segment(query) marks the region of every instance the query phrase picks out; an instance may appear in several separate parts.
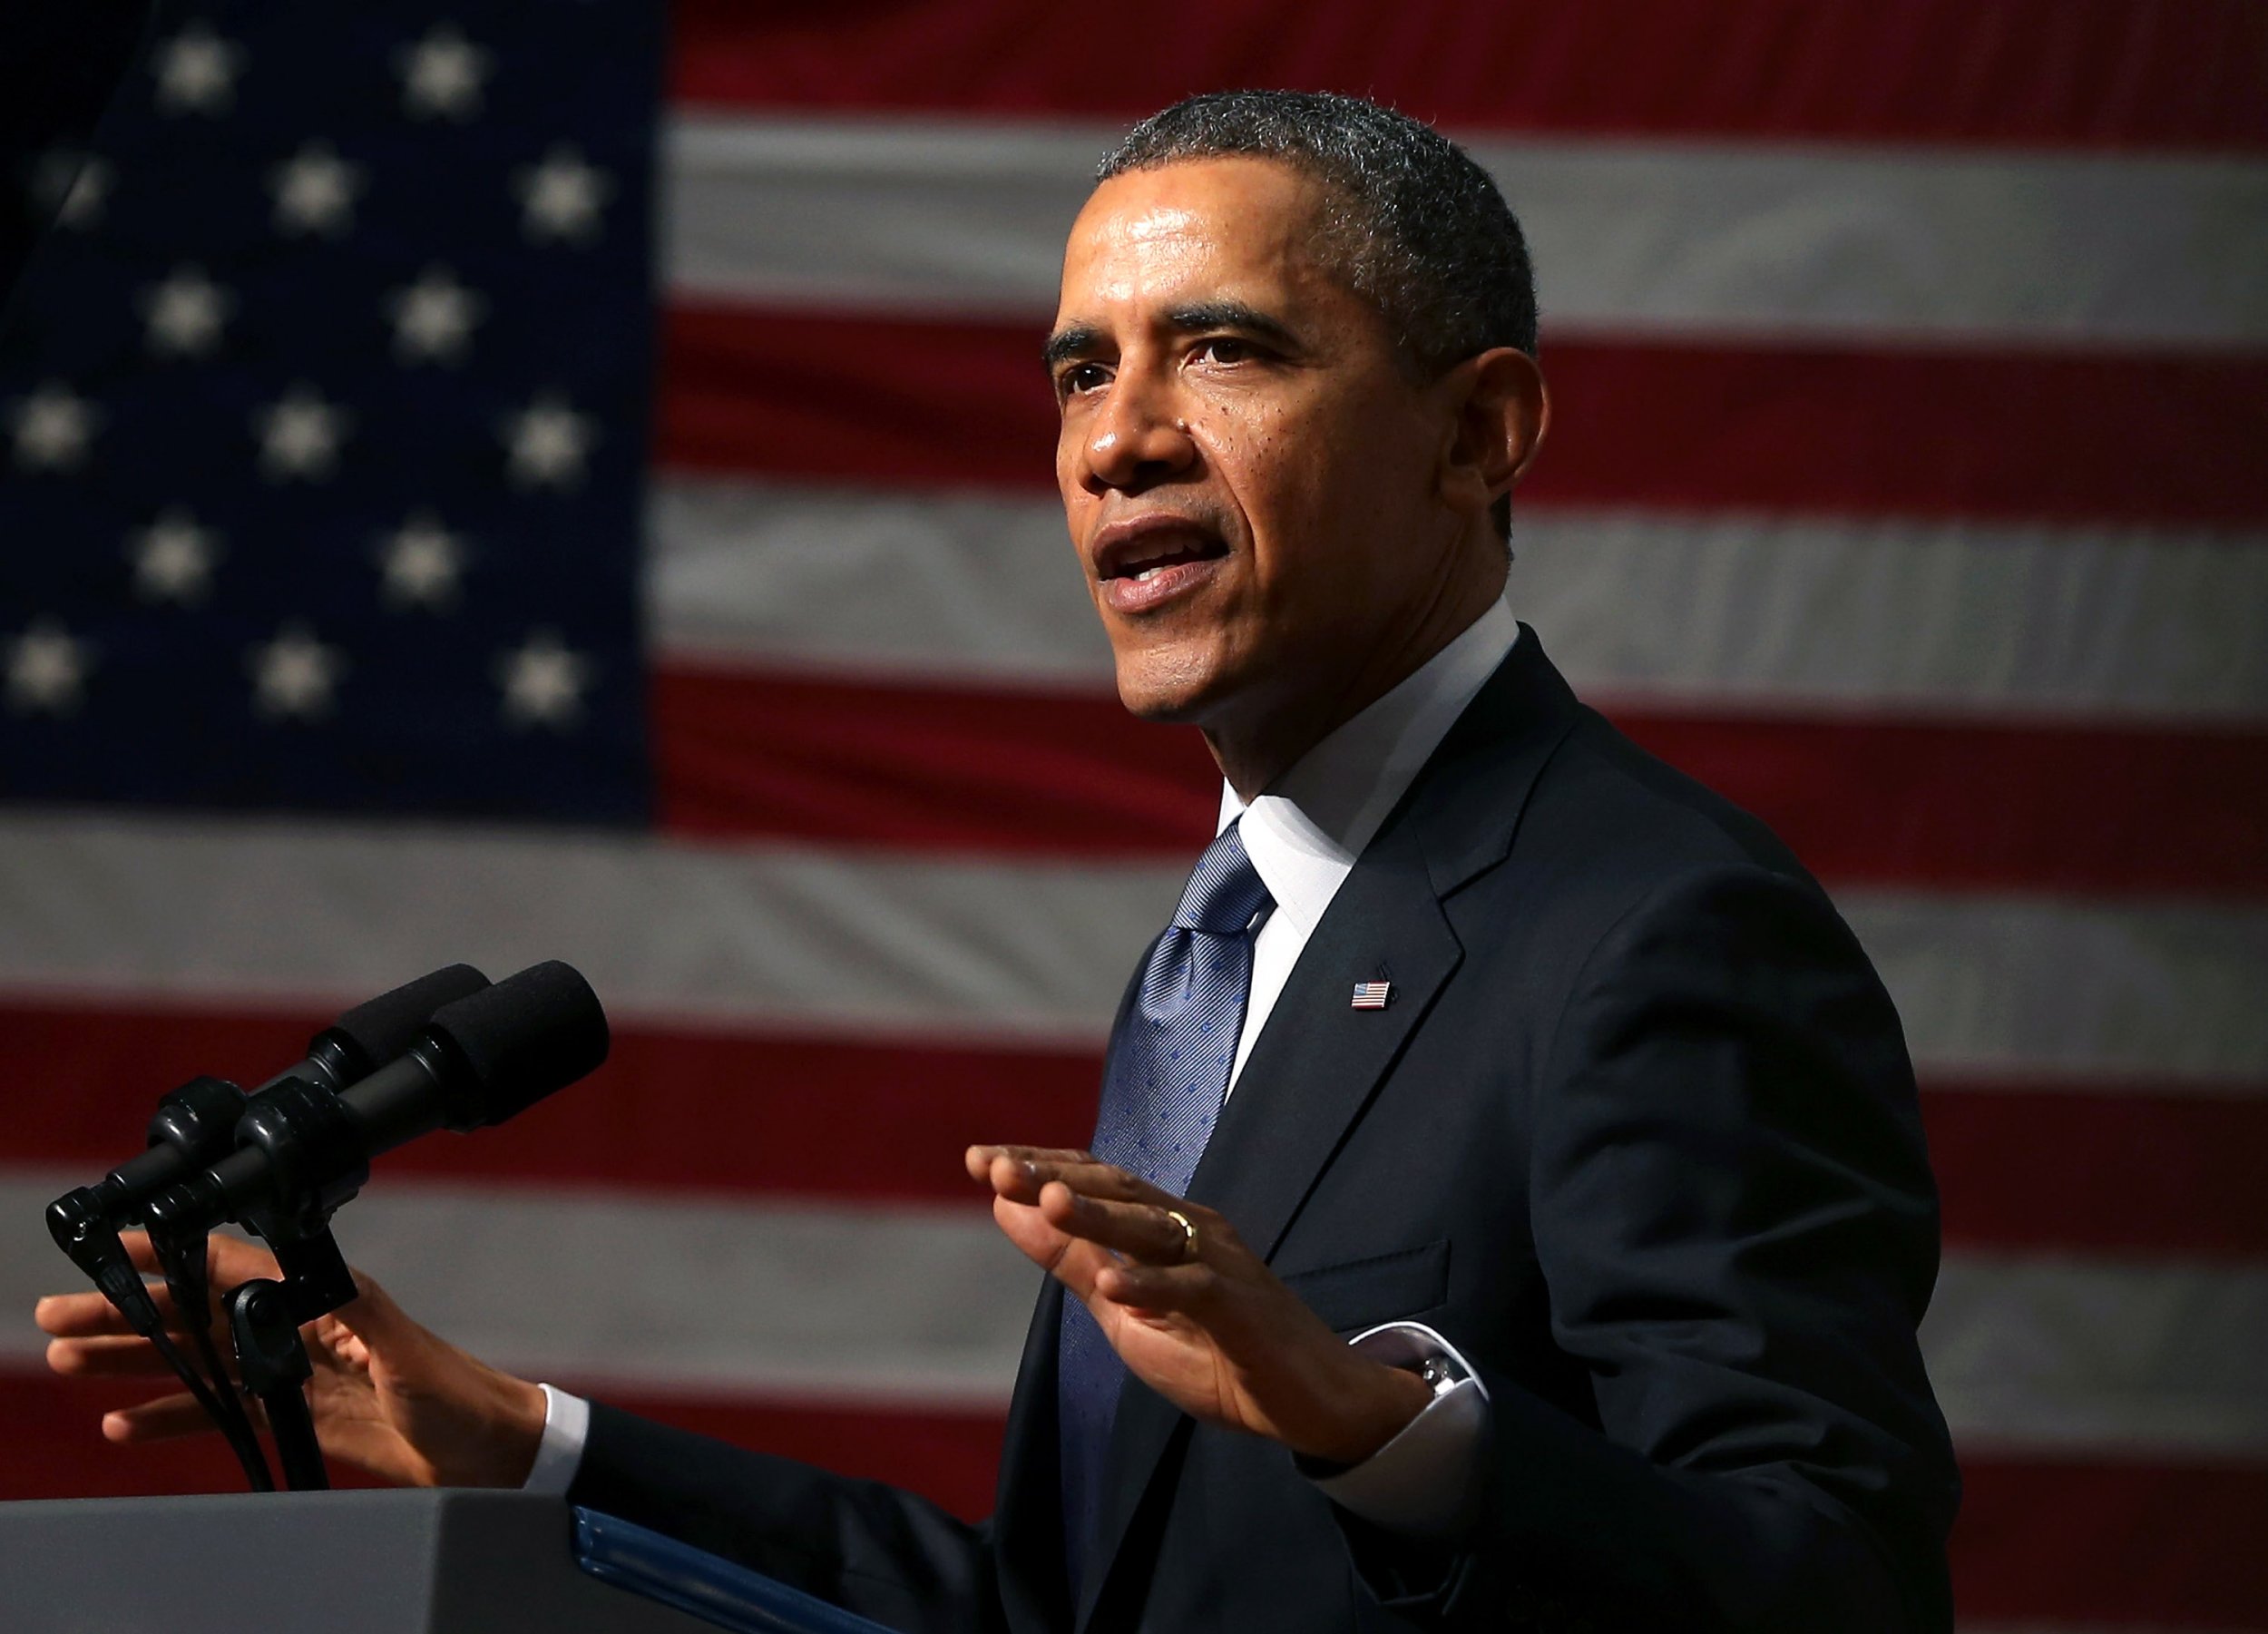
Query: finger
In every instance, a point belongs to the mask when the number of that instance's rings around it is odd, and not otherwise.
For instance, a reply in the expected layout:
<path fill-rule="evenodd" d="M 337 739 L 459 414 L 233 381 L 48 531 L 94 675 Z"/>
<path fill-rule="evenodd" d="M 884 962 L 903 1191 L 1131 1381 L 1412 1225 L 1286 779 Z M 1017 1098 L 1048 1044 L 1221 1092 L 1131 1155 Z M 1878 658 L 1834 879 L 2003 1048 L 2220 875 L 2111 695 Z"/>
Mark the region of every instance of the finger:
<path fill-rule="evenodd" d="M 275 1277 L 280 1273 L 272 1254 L 242 1238 L 216 1231 L 207 1237 L 209 1274 L 215 1290 L 221 1293 L 245 1281 L 261 1277 Z M 161 1269 L 147 1232 L 135 1230 L 121 1233 L 121 1239 L 133 1265 L 144 1273 L 156 1274 Z"/>
<path fill-rule="evenodd" d="M 1205 1264 L 1154 1265 L 1133 1262 L 1113 1262 L 1100 1267 L 1093 1280 L 1093 1293 L 1101 1299 L 1139 1313 L 1202 1316 L 1216 1307 L 1227 1281 L 1215 1267 Z"/>
<path fill-rule="evenodd" d="M 1038 1202 L 1041 1216 L 1064 1233 L 1146 1262 L 1162 1265 L 1183 1264 L 1194 1257 L 1195 1248 L 1190 1233 L 1165 1208 L 1156 1204 L 1119 1202 L 1082 1195 L 1059 1180 L 1043 1187 Z"/>
<path fill-rule="evenodd" d="M 55 1337 L 74 1337 L 133 1333 L 128 1320 L 100 1292 L 87 1291 L 43 1296 L 34 1306 L 34 1321 L 41 1330 Z M 166 1326 L 181 1331 L 180 1315 L 163 1285 L 146 1285 Z"/>
<path fill-rule="evenodd" d="M 99 1293 L 80 1292 L 44 1296 L 36 1301 L 34 1315 L 36 1326 L 52 1336 L 64 1337 L 132 1331 L 122 1316 Z"/>
<path fill-rule="evenodd" d="M 426 1350 L 440 1343 L 434 1335 L 407 1315 L 381 1286 L 364 1272 L 348 1267 L 357 1290 L 356 1296 L 329 1314 L 325 1320 L 335 1323 L 371 1350 L 390 1352 L 397 1358 L 405 1358 L 414 1350 Z"/>
<path fill-rule="evenodd" d="M 992 1208 L 997 1226 L 1021 1251 L 1043 1269 L 1051 1271 L 1073 1239 L 1049 1222 L 1034 1206 L 995 1196 Z"/>
<path fill-rule="evenodd" d="M 272 1253 L 245 1239 L 222 1233 L 213 1233 L 208 1238 L 210 1277 L 216 1291 L 225 1291 L 251 1279 L 278 1277 L 281 1271 Z"/>
<path fill-rule="evenodd" d="M 978 1144 L 970 1148 L 970 1152 L 985 1154 L 987 1158 L 1004 1156 L 1016 1160 L 1067 1161 L 1093 1161 L 1093 1154 L 1084 1149 L 1046 1148 L 1030 1145 L 1008 1143 Z"/>
<path fill-rule="evenodd" d="M 971 1179 L 982 1182 L 1000 1175 L 1012 1179 L 1026 1164 L 1043 1163 L 1093 1162 L 1092 1154 L 1077 1149 L 1054 1149 L 997 1143 L 971 1145 L 964 1153 L 964 1165 Z"/>
<path fill-rule="evenodd" d="M 990 1177 L 998 1194 L 1023 1203 L 1037 1204 L 1041 1191 L 1051 1182 L 1060 1181 L 1077 1193 L 1107 1200 L 1143 1202 L 1163 1207 L 1185 1207 L 1181 1200 L 1118 1165 L 1103 1162 L 1084 1152 L 1042 1154 L 994 1159 Z"/>
<path fill-rule="evenodd" d="M 105 1414 L 100 1426 L 105 1439 L 117 1443 L 137 1443 L 212 1431 L 216 1427 L 194 1399 L 187 1394 L 176 1394 Z"/>
<path fill-rule="evenodd" d="M 171 1376 L 171 1368 L 153 1345 L 139 1336 L 105 1336 L 52 1340 L 46 1348 L 46 1364 L 53 1372 L 64 1376 L 83 1377 Z"/>
<path fill-rule="evenodd" d="M 1090 1288 L 1096 1273 L 1112 1258 L 1110 1252 L 1097 1245 L 1069 1235 L 1049 1222 L 1037 1208 L 996 1198 L 994 1204 L 994 1216 L 1002 1231 L 1026 1257 L 1065 1285 L 1074 1294 L 1083 1298 Z"/>

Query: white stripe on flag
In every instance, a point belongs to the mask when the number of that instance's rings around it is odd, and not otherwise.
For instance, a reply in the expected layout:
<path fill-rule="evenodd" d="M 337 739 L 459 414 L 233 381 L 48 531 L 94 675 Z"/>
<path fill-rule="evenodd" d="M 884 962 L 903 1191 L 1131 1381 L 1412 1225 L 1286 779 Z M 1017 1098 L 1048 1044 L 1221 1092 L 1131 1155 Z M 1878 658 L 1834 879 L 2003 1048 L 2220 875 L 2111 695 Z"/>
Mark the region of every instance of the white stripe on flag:
<path fill-rule="evenodd" d="M 2094 1450 L 2180 1451 L 2211 1456 L 2268 1456 L 2268 1393 L 2260 1388 L 2260 1358 L 2268 1355 L 2268 1267 L 2165 1261 L 2136 1264 L 1953 1255 L 1947 1257 L 1922 1334 L 1933 1384 L 1957 1437 L 1973 1452 L 2005 1446 L 2068 1445 Z"/>
<path fill-rule="evenodd" d="M 2268 536 L 2095 528 L 1848 522 L 1717 514 L 1677 518 L 1539 507 L 1518 516 L 1510 600 L 1579 690 L 1600 699 L 1649 697 L 1740 705 L 1844 706 L 1943 714 L 2024 712 L 2101 719 L 2268 719 L 2268 641 L 2261 641 L 2256 610 L 2268 605 Z M 647 607 L 657 648 L 672 660 L 759 661 L 865 677 L 1110 687 L 1111 662 L 1055 501 L 960 494 L 897 496 L 853 489 L 679 476 L 662 483 L 651 504 Z"/>
<path fill-rule="evenodd" d="M 2057 899 L 1843 892 L 1836 899 L 1896 1001 L 1914 1058 L 1925 1070 L 1978 1079 L 2006 1071 L 2146 1080 L 2156 1084 L 2256 1092 L 2268 1075 L 2268 912 L 2159 902 L 2074 902 Z"/>
<path fill-rule="evenodd" d="M 548 956 L 576 964 L 612 1011 L 652 1016 L 784 1022 L 799 1029 L 1093 1042 L 1106 1027 L 1135 958 L 1178 899 L 1188 866 L 964 862 L 773 845 L 741 846 L 498 827 L 481 829 L 272 818 L 162 819 L 115 814 L 0 814 L 0 845 L 13 858 L 0 915 L 0 988 L 108 994 L 332 999 L 385 990 L 417 972 L 462 958 L 497 976 Z M 276 900 L 292 905 L 287 915 L 260 911 Z"/>
<path fill-rule="evenodd" d="M 388 1179 L 382 1164 L 371 1189 L 338 1217 L 341 1246 L 423 1323 L 502 1366 L 554 1379 L 857 1400 L 998 1404 L 1009 1394 L 1039 1277 L 976 1205 L 963 1209 L 731 1203 Z M 2255 1267 L 2029 1262 L 1950 1256 L 1922 1337 L 1932 1377 L 1957 1437 L 1974 1445 L 2257 1454 L 2268 1452 L 2268 1414 L 2249 1364 L 2268 1350 L 2268 1272 Z M 88 1177 L 45 1169 L 0 1170 L 0 1309 L 24 1312 L 38 1293 L 77 1287 L 76 1272 L 44 1241 L 36 1223 L 44 1202 Z M 0 1358 L 36 1357 L 38 1336 L 17 1322 L 0 1326 Z"/>
<path fill-rule="evenodd" d="M 1682 332 L 2251 346 L 2268 339 L 2268 166 L 2234 160 L 1691 143 L 1513 141 L 1481 136 L 1470 143 L 1520 213 L 1540 275 L 1547 334 Z M 1053 310 L 1063 238 L 1117 130 L 1101 126 L 679 115 L 668 131 L 663 230 L 668 282 L 677 294 L 779 304 L 1045 316 Z"/>
<path fill-rule="evenodd" d="M 387 1178 L 381 1158 L 372 1187 L 337 1216 L 334 1231 L 350 1261 L 376 1278 L 420 1322 L 484 1359 L 535 1378 L 882 1401 L 998 1404 L 1009 1394 L 1040 1274 L 1009 1245 L 980 1206 L 953 1209 L 685 1201 L 497 1187 L 449 1187 Z M 46 1202 L 93 1177 L 54 1170 L 0 1169 L 0 1310 L 19 1318 L 39 1294 L 83 1286 L 37 1226 Z M 24 1320 L 0 1322 L 0 1356 L 36 1357 L 42 1343 Z"/>
<path fill-rule="evenodd" d="M 12 857 L 0 911 L 0 990 L 318 1002 L 360 999 L 438 964 L 463 958 L 499 975 L 547 956 L 576 963 L 619 1014 L 694 1017 L 918 1036 L 1098 1042 L 1140 948 L 1172 909 L 1187 865 L 945 860 L 767 845 L 728 846 L 509 829 L 462 830 L 259 819 L 181 820 L 45 812 L 0 817 L 0 846 Z M 2165 1087 L 2249 1091 L 2268 1079 L 2268 911 L 2202 905 L 1852 891 L 1839 901 L 1899 1003 L 1911 1047 L 1923 1066 L 1972 1074 L 2142 1075 Z M 293 904 L 288 915 L 253 911 L 278 899 Z"/>

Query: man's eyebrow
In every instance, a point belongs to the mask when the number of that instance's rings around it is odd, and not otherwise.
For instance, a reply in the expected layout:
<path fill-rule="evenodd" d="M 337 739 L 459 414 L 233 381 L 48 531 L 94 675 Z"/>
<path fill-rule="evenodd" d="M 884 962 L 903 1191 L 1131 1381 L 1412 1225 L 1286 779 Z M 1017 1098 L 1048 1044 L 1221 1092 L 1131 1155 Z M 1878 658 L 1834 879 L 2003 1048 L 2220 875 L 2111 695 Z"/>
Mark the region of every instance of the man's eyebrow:
<path fill-rule="evenodd" d="M 1076 324 L 1056 331 L 1044 343 L 1042 357 L 1043 366 L 1051 375 L 1063 362 L 1090 354 L 1100 347 L 1101 332 L 1092 325 Z"/>
<path fill-rule="evenodd" d="M 1168 322 L 1181 332 L 1235 331 L 1262 338 L 1287 350 L 1299 349 L 1299 338 L 1282 321 L 1243 302 L 1223 299 L 1175 308 L 1168 315 Z"/>

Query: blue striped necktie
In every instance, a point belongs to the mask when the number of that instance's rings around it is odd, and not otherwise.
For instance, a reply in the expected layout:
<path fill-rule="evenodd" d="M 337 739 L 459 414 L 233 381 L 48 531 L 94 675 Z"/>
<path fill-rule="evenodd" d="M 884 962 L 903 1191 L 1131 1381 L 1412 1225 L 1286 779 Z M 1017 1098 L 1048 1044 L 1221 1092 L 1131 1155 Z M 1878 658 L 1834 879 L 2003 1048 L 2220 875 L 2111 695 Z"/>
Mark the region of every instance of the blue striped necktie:
<path fill-rule="evenodd" d="M 1136 1001 L 1107 1063 L 1093 1152 L 1177 1196 L 1184 1196 L 1223 1104 L 1250 988 L 1255 920 L 1273 904 L 1232 821 L 1200 857 L 1173 921 L 1148 957 Z M 1059 1419 L 1067 1566 L 1074 1595 L 1100 1509 L 1102 1468 L 1125 1369 L 1081 1301 L 1066 1294 L 1059 1334 Z"/>

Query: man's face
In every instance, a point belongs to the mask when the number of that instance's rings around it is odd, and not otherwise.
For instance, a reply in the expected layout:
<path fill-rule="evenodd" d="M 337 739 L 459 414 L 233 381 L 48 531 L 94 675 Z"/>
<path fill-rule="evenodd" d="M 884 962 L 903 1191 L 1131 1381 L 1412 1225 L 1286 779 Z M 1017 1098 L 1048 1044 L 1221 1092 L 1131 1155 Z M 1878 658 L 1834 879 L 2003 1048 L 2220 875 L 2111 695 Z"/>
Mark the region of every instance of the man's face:
<path fill-rule="evenodd" d="M 1123 174 L 1097 188 L 1070 233 L 1049 359 L 1062 415 L 1056 468 L 1070 527 L 1114 653 L 1121 700 L 1141 716 L 1243 731 L 1284 712 L 1337 714 L 1335 700 L 1364 701 L 1402 672 L 1397 659 L 1441 596 L 1463 524 L 1441 501 L 1436 479 L 1453 417 L 1399 365 L 1384 319 L 1315 252 L 1325 196 L 1320 186 L 1276 161 L 1240 158 L 1187 162 Z"/>

